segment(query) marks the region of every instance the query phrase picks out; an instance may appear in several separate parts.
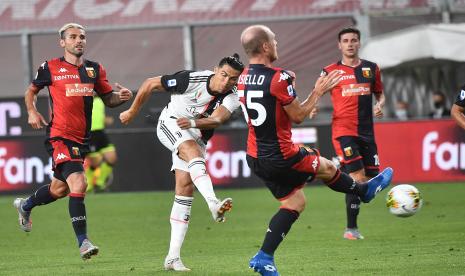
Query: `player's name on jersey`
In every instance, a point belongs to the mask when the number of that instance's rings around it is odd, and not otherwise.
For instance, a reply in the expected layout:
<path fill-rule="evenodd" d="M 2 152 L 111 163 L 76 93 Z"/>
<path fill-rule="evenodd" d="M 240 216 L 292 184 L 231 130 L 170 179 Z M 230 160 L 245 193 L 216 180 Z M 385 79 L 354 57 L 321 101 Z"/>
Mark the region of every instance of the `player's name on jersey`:
<path fill-rule="evenodd" d="M 260 75 L 252 74 L 253 75 L 248 74 L 246 75 L 240 75 L 238 82 L 238 84 L 251 85 L 262 85 L 265 79 L 265 77 L 264 75 Z"/>

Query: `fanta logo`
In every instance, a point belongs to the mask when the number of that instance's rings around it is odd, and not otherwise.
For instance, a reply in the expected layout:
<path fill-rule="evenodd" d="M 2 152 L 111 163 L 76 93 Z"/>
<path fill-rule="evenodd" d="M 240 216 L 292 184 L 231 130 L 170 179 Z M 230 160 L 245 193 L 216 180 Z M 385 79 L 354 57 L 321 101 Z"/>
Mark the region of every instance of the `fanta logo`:
<path fill-rule="evenodd" d="M 453 143 L 448 141 L 439 142 L 439 133 L 436 131 L 432 131 L 427 133 L 423 139 L 422 148 L 422 168 L 425 172 L 431 170 L 432 165 L 432 161 L 442 170 L 447 171 L 455 169 L 465 169 L 465 144 L 457 142 Z"/>

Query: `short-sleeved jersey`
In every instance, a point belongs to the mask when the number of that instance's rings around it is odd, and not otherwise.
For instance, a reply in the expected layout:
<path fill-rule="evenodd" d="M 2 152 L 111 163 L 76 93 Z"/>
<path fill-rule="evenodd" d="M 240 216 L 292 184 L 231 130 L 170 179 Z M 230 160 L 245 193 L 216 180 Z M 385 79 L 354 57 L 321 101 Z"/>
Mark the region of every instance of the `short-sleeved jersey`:
<path fill-rule="evenodd" d="M 378 67 L 375 63 L 362 59 L 360 64 L 356 67 L 352 67 L 344 65 L 340 61 L 332 64 L 324 68 L 322 74 L 328 74 L 337 69 L 341 74 L 341 80 L 331 91 L 331 97 L 334 109 L 332 127 L 333 138 L 344 136 L 374 137 L 373 126 L 373 108 L 372 95 L 375 94 L 383 93 L 383 85 L 381 81 L 380 71 Z"/>
<path fill-rule="evenodd" d="M 461 107 L 465 107 L 465 85 L 461 87 L 461 90 L 458 94 L 456 99 L 455 104 Z"/>
<path fill-rule="evenodd" d="M 76 66 L 65 61 L 64 56 L 44 62 L 39 68 L 32 84 L 38 88 L 41 89 L 47 86 L 49 91 L 52 111 L 52 117 L 51 121 L 47 127 L 47 134 L 49 138 L 65 138 L 82 144 L 87 143 L 90 134 L 92 113 L 93 97 L 94 92 L 103 95 L 112 92 L 112 87 L 109 85 L 104 68 L 98 63 L 86 59 L 81 66 Z"/>
<path fill-rule="evenodd" d="M 247 154 L 255 158 L 265 158 L 276 161 L 281 161 L 286 160 L 297 154 L 299 150 L 298 146 L 293 144 L 291 137 L 291 129 L 292 123 L 283 107 L 292 102 L 296 97 L 296 93 L 292 84 L 292 78 L 286 71 L 279 68 L 271 68 L 261 64 L 252 64 L 245 68 L 239 78 L 237 87 L 242 109 L 248 126 Z"/>
<path fill-rule="evenodd" d="M 196 119 L 210 116 L 221 104 L 232 113 L 240 105 L 235 86 L 232 90 L 222 93 L 217 93 L 211 90 L 209 86 L 211 78 L 214 74 L 212 71 L 206 70 L 204 71 L 182 71 L 169 75 L 165 75 L 161 77 L 161 83 L 165 90 L 172 93 L 170 102 L 167 107 L 169 115 L 176 118 L 184 117 L 190 119 Z M 208 130 L 201 130 L 203 140 L 206 141 L 213 135 L 214 129 Z"/>

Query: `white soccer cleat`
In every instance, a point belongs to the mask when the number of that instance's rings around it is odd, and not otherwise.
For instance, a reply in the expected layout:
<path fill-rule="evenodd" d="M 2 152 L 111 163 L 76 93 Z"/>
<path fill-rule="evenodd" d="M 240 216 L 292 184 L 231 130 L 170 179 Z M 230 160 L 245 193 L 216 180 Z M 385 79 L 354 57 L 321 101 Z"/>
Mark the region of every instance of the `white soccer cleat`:
<path fill-rule="evenodd" d="M 219 201 L 214 205 L 210 208 L 213 218 L 216 222 L 224 222 L 225 220 L 225 216 L 224 218 L 225 213 L 231 210 L 232 208 L 232 199 L 230 198 L 226 198 L 225 200 Z"/>
<path fill-rule="evenodd" d="M 80 255 L 83 260 L 87 260 L 91 258 L 93 256 L 98 254 L 99 250 L 99 249 L 97 246 L 93 245 L 91 241 L 87 239 L 85 239 L 82 243 L 80 247 Z"/>
<path fill-rule="evenodd" d="M 171 258 L 167 257 L 166 258 L 164 264 L 164 268 L 165 270 L 184 271 L 190 271 L 192 270 L 186 267 L 185 267 L 180 258 L 180 257 Z"/>
<path fill-rule="evenodd" d="M 13 203 L 13 206 L 17 209 L 19 218 L 18 218 L 20 229 L 26 232 L 30 232 L 32 229 L 32 221 L 30 217 L 31 212 L 24 211 L 22 208 L 23 203 L 27 200 L 26 199 L 20 198 L 16 198 Z"/>

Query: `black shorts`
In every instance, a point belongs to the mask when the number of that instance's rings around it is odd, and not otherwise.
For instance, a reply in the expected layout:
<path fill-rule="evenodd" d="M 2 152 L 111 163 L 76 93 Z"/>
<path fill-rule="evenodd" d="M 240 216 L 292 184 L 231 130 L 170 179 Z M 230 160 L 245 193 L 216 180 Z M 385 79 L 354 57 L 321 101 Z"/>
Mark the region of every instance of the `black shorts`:
<path fill-rule="evenodd" d="M 98 152 L 103 149 L 108 147 L 111 146 L 110 140 L 109 139 L 106 133 L 102 130 L 97 130 L 95 131 L 91 131 L 89 144 L 90 148 L 90 152 Z"/>
<path fill-rule="evenodd" d="M 248 155 L 247 156 L 247 161 L 249 166 L 254 173 L 265 182 L 265 184 L 272 193 L 275 198 L 279 200 L 283 200 L 290 196 L 295 190 L 304 186 L 308 179 L 313 180 L 319 168 L 319 152 L 314 149 L 310 149 L 300 148 L 300 151 L 292 157 L 286 160 L 257 159 Z"/>
<path fill-rule="evenodd" d="M 85 156 L 89 151 L 89 147 L 85 145 L 66 139 L 58 137 L 53 137 L 45 141 L 45 147 L 48 153 L 52 158 L 52 162 L 54 174 L 54 177 L 66 183 L 66 179 L 71 173 L 76 172 L 84 171 L 83 164 Z M 72 164 L 65 164 L 66 163 L 74 163 Z"/>
<path fill-rule="evenodd" d="M 351 136 L 341 136 L 333 140 L 333 145 L 340 160 L 344 171 L 350 173 L 363 169 L 365 170 L 365 175 L 372 177 L 376 176 L 379 172 L 379 160 L 376 142 L 375 142 L 374 138 L 370 138 Z"/>

